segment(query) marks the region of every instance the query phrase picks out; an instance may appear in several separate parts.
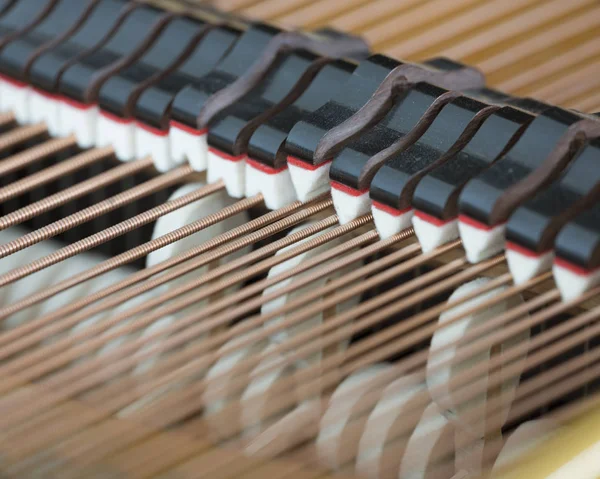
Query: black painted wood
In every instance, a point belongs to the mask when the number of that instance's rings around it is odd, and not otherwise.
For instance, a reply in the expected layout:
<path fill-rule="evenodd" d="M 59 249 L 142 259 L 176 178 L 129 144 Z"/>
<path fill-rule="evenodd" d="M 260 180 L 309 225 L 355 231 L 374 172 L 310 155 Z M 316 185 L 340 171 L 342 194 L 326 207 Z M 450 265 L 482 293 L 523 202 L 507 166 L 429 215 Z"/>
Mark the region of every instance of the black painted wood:
<path fill-rule="evenodd" d="M 13 7 L 16 1 L 17 0 L 0 0 L 0 15 L 3 15 L 7 13 L 11 7 Z"/>
<path fill-rule="evenodd" d="M 5 10 L 6 4 L 0 4 L 0 8 L 3 14 L 0 18 L 0 49 L 4 48 L 11 42 L 20 36 L 25 34 L 41 22 L 52 10 L 55 5 L 57 0 L 18 0 L 9 10 Z"/>
<path fill-rule="evenodd" d="M 99 91 L 98 98 L 98 103 L 101 108 L 120 117 L 127 118 L 131 116 L 135 105 L 140 95 L 144 89 L 155 83 L 184 61 L 202 37 L 207 24 L 195 19 L 184 17 L 177 17 L 170 21 L 153 43 L 140 58 L 105 81 Z"/>
<path fill-rule="evenodd" d="M 295 124 L 307 118 L 326 103 L 337 92 L 339 88 L 349 77 L 357 66 L 353 63 L 342 60 L 337 60 L 324 66 L 303 94 L 292 104 L 257 128 L 251 137 L 248 146 L 248 153 L 251 158 L 260 162 L 269 167 L 278 169 L 284 166 L 287 158 L 287 153 L 285 149 L 285 143 L 288 135 Z"/>
<path fill-rule="evenodd" d="M 418 83 L 405 93 L 402 97 L 398 99 L 395 105 L 385 118 L 369 130 L 364 132 L 360 137 L 347 145 L 333 160 L 330 171 L 330 179 L 356 189 L 361 189 L 360 179 L 368 160 L 375 155 L 390 147 L 411 132 L 431 106 L 439 97 L 448 91 L 427 83 Z M 411 145 L 407 143 L 407 147 Z"/>
<path fill-rule="evenodd" d="M 485 170 L 467 184 L 459 197 L 459 212 L 490 226 L 506 221 L 506 217 L 496 215 L 495 208 L 498 201 L 507 189 L 523 181 L 528 181 L 528 177 L 534 173 L 557 146 L 563 136 L 571 126 L 581 120 L 581 116 L 557 107 L 553 107 L 543 112 L 533 120 L 527 130 L 507 153 L 489 168 Z"/>
<path fill-rule="evenodd" d="M 339 87 L 333 98 L 306 118 L 295 125 L 289 133 L 286 142 L 285 149 L 287 154 L 311 164 L 315 164 L 313 155 L 319 142 L 328 130 L 337 126 L 351 117 L 368 101 L 388 74 L 401 63 L 383 55 L 374 55 L 359 64 L 347 81 Z"/>
<path fill-rule="evenodd" d="M 260 124 L 259 121 L 264 121 L 287 105 L 290 99 L 289 94 L 295 89 L 299 89 L 300 93 L 308 86 L 310 81 L 324 64 L 323 59 L 317 55 L 307 51 L 300 50 L 292 53 L 281 53 L 270 71 L 261 81 L 258 86 L 233 104 L 216 115 L 210 123 L 208 135 L 208 143 L 222 151 L 237 156 L 246 152 L 248 142 L 252 134 Z"/>
<path fill-rule="evenodd" d="M 591 141 L 570 164 L 560 177 L 545 189 L 523 204 L 512 214 L 507 224 L 507 239 L 536 253 L 541 253 L 553 248 L 556 236 L 565 224 L 587 208 L 597 204 L 600 199 L 600 140 L 596 139 Z M 590 223 L 590 232 L 600 237 L 600 223 Z M 590 245 L 586 245 L 582 250 L 581 245 L 574 248 L 577 252 L 589 251 Z M 588 263 L 589 258 L 578 257 L 576 262 L 584 265 Z M 581 218 L 586 218 L 585 213 Z"/>
<path fill-rule="evenodd" d="M 176 95 L 189 85 L 193 85 L 212 70 L 229 50 L 242 33 L 238 30 L 230 27 L 222 26 L 208 30 L 186 60 L 176 70 L 160 79 L 141 93 L 134 107 L 134 116 L 145 123 L 165 131 L 169 125 L 171 105 Z"/>
<path fill-rule="evenodd" d="M 568 222 L 561 230 L 556 238 L 555 249 L 557 257 L 565 260 L 586 270 L 593 270 L 600 267 L 600 204 L 596 203 L 593 206 L 579 214 Z"/>
<path fill-rule="evenodd" d="M 75 30 L 88 16 L 98 0 L 58 0 L 51 12 L 39 23 L 34 27 L 14 40 L 0 51 L 0 72 L 20 81 L 27 81 L 27 70 L 32 61 L 43 52 L 42 48 L 49 48 L 52 42 L 57 42 L 71 35 Z"/>
<path fill-rule="evenodd" d="M 28 70 L 28 81 L 39 89 L 49 92 L 56 92 L 63 72 L 79 58 L 91 52 L 106 42 L 134 5 L 124 0 L 100 0 L 89 16 L 76 33 L 42 54 L 33 61 Z"/>
<path fill-rule="evenodd" d="M 460 96 L 445 106 L 422 136 L 412 145 L 404 151 L 393 156 L 379 170 L 372 180 L 370 191 L 370 195 L 372 199 L 400 210 L 405 210 L 411 207 L 413 192 L 421 178 L 430 170 L 453 157 L 475 134 L 483 121 L 497 108 L 465 96 Z"/>
<path fill-rule="evenodd" d="M 506 106 L 491 114 L 466 146 L 451 159 L 445 163 L 436 167 L 422 178 L 415 190 L 412 203 L 415 208 L 441 220 L 449 220 L 457 215 L 458 207 L 457 202 L 459 194 L 466 183 L 486 169 L 502 155 L 520 135 L 532 120 L 534 116 L 521 110 Z"/>
<path fill-rule="evenodd" d="M 173 16 L 149 5 L 142 5 L 132 10 L 123 20 L 116 30 L 104 45 L 79 59 L 64 71 L 59 82 L 59 92 L 70 98 L 83 103 L 96 102 L 98 91 L 107 79 L 130 65 L 143 55 L 146 50 Z"/>
<path fill-rule="evenodd" d="M 197 127 L 197 117 L 202 107 L 212 95 L 231 84 L 247 71 L 259 57 L 268 44 L 281 30 L 263 24 L 253 24 L 239 39 L 228 54 L 220 61 L 216 67 L 193 84 L 184 88 L 176 95 L 172 105 L 172 119 L 193 128 Z"/>

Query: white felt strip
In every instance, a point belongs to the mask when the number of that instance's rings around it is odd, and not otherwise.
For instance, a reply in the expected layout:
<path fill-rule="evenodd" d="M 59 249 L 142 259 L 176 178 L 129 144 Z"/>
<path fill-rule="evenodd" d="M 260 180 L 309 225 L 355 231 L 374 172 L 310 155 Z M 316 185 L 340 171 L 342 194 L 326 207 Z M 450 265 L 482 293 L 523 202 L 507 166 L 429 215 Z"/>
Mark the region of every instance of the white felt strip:
<path fill-rule="evenodd" d="M 551 270 L 554 257 L 554 253 L 551 251 L 537 256 L 524 254 L 523 252 L 510 248 L 506 248 L 506 259 L 515 284 L 521 284 L 526 282 L 547 271 Z"/>
<path fill-rule="evenodd" d="M 246 180 L 245 181 L 246 170 L 245 159 L 226 159 L 221 155 L 209 150 L 208 155 L 208 162 L 207 167 L 209 183 L 215 183 L 219 180 L 223 181 L 229 195 L 235 198 L 242 198 L 246 194 L 245 190 Z"/>
<path fill-rule="evenodd" d="M 481 228 L 460 219 L 458 224 L 461 239 L 463 243 L 467 258 L 472 263 L 477 263 L 491 257 L 504 249 L 506 224 L 501 224 L 489 229 Z"/>
<path fill-rule="evenodd" d="M 573 269 L 564 266 L 555 262 L 552 268 L 553 276 L 556 284 L 561 293 L 563 300 L 568 301 L 575 299 L 596 286 L 600 284 L 600 269 L 586 273 L 574 271 Z"/>
<path fill-rule="evenodd" d="M 388 212 L 375 206 L 371 206 L 371 210 L 376 228 L 381 239 L 386 239 L 410 227 L 413 216 L 413 209 L 410 210 L 397 215 Z"/>
<path fill-rule="evenodd" d="M 186 130 L 172 123 L 169 132 L 170 157 L 174 164 L 182 164 L 188 161 L 195 171 L 205 171 L 207 168 L 207 163 L 208 149 L 206 133 L 192 132 Z"/>
<path fill-rule="evenodd" d="M 0 109 L 4 112 L 12 112 L 15 116 L 16 121 L 23 124 L 30 122 L 29 109 L 29 96 L 31 89 L 28 85 L 17 85 L 11 82 L 4 80 L 0 80 Z"/>
<path fill-rule="evenodd" d="M 296 195 L 300 201 L 307 202 L 330 190 L 329 173 L 331 162 L 327 162 L 316 168 L 310 168 L 302 166 L 299 162 L 294 162 L 288 161 L 288 166 L 292 183 L 295 189 Z"/>
<path fill-rule="evenodd" d="M 458 220 L 449 221 L 449 222 L 437 225 L 427 221 L 416 215 L 412 217 L 412 224 L 422 249 L 423 253 L 427 253 L 459 237 L 458 224 Z"/>
<path fill-rule="evenodd" d="M 115 156 L 122 161 L 130 161 L 135 159 L 136 148 L 135 147 L 135 124 L 133 120 L 123 121 L 117 121 L 101 113 L 98 117 L 96 128 L 96 146 L 101 147 L 108 146 L 112 146 L 115 152 Z"/>
<path fill-rule="evenodd" d="M 179 163 L 172 161 L 171 156 L 171 148 L 169 136 L 167 135 L 162 136 L 151 132 L 136 123 L 134 135 L 135 158 L 143 158 L 150 155 L 153 158 L 156 169 L 160 172 L 165 172 L 176 167 Z"/>
<path fill-rule="evenodd" d="M 270 209 L 275 210 L 286 206 L 296 200 L 296 195 L 291 180 L 289 169 L 285 169 L 276 173 L 260 171 L 249 163 L 246 163 L 245 182 L 245 195 L 250 197 L 262 192 L 265 205 Z"/>
<path fill-rule="evenodd" d="M 84 108 L 80 108 L 70 104 L 65 101 L 61 101 L 59 108 L 59 119 L 58 123 L 60 136 L 65 136 L 74 134 L 78 143 L 81 148 L 90 148 L 96 145 L 96 133 L 99 114 L 99 110 L 97 106 L 91 106 Z"/>
<path fill-rule="evenodd" d="M 335 209 L 339 219 L 340 224 L 345 224 L 371 211 L 371 203 L 368 191 L 357 195 L 350 194 L 337 188 L 331 188 L 331 194 Z"/>
<path fill-rule="evenodd" d="M 60 136 L 59 114 L 60 102 L 59 98 L 51 98 L 40 93 L 34 89 L 31 89 L 29 96 L 29 122 L 34 123 L 45 122 L 47 126 L 49 134 L 53 136 Z"/>

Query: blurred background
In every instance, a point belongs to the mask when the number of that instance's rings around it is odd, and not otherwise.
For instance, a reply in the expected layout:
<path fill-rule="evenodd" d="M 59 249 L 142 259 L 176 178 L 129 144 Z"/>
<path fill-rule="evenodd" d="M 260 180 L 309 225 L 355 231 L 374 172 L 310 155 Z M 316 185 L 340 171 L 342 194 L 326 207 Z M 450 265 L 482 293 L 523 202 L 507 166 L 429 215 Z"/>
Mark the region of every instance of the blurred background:
<path fill-rule="evenodd" d="M 220 9 L 248 17 L 272 22 L 292 28 L 312 29 L 327 26 L 361 35 L 372 45 L 372 49 L 406 61 L 416 61 L 438 56 L 447 56 L 478 67 L 486 74 L 488 84 L 509 93 L 521 96 L 534 96 L 545 101 L 588 112 L 600 111 L 600 2 L 595 0 L 322 0 L 213 0 L 212 4 Z"/>

